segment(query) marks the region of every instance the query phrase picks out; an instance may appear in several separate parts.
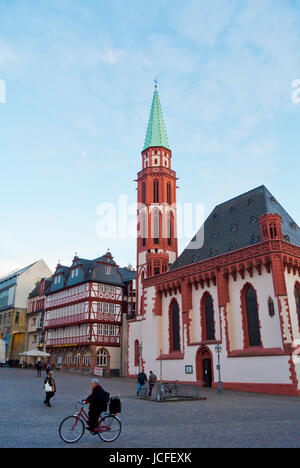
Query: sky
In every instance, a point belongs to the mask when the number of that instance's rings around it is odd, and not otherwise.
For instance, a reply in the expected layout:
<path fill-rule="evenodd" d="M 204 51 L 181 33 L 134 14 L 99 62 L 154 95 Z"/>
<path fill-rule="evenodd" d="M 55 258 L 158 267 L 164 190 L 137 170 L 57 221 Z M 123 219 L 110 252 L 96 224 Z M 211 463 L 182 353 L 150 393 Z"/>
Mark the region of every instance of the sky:
<path fill-rule="evenodd" d="M 0 276 L 42 258 L 53 271 L 58 261 L 69 266 L 75 254 L 82 258 L 95 259 L 110 249 L 117 263 L 123 266 L 136 263 L 136 244 L 134 236 L 114 236 L 104 239 L 98 235 L 103 203 L 113 204 L 119 214 L 119 196 L 127 197 L 132 214 L 130 220 L 134 223 L 134 205 L 136 201 L 136 177 L 141 168 L 141 158 L 156 78 L 169 141 L 172 151 L 172 166 L 178 177 L 178 203 L 203 204 L 205 217 L 219 204 L 263 184 L 267 187 L 293 218 L 300 225 L 299 183 L 300 127 L 300 99 L 292 98 L 298 90 L 291 87 L 300 79 L 300 0 L 153 0 L 0 0 L 0 153 L 1 175 Z M 190 239 L 180 238 L 179 253 L 183 250 Z"/>

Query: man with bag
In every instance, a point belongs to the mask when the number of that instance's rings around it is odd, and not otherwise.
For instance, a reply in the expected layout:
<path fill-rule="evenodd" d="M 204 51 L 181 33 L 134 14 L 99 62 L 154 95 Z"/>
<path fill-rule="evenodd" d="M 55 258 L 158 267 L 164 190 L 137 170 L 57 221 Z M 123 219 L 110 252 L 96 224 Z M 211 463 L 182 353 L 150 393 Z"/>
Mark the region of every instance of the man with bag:
<path fill-rule="evenodd" d="M 157 381 L 157 377 L 151 370 L 150 372 L 148 381 L 149 383 L 149 396 L 152 396 L 152 392 L 153 388 Z"/>
<path fill-rule="evenodd" d="M 147 376 L 146 375 L 144 372 L 140 372 L 138 375 L 137 380 L 138 381 L 137 396 L 139 396 L 140 391 L 142 387 L 143 387 L 147 380 Z"/>

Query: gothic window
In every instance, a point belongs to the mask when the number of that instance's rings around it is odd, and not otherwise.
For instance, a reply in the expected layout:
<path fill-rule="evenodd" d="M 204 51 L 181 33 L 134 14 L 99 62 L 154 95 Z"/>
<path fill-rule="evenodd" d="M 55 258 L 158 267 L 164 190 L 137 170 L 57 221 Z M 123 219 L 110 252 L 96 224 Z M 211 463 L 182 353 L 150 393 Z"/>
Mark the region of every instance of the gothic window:
<path fill-rule="evenodd" d="M 256 293 L 254 289 L 251 285 L 248 285 L 245 291 L 245 300 L 246 312 L 247 324 L 248 340 L 249 346 L 261 346 L 261 341 L 259 325 L 258 306 Z"/>
<path fill-rule="evenodd" d="M 159 244 L 159 214 L 158 210 L 156 210 L 154 211 L 153 220 L 153 232 L 154 244 Z"/>
<path fill-rule="evenodd" d="M 297 284 L 295 287 L 295 293 L 296 305 L 296 309 L 299 322 L 300 325 L 300 288 Z"/>
<path fill-rule="evenodd" d="M 270 317 L 273 318 L 275 316 L 275 312 L 274 303 L 271 297 L 269 297 L 268 304 L 268 312 Z"/>
<path fill-rule="evenodd" d="M 144 212 L 142 215 L 142 243 L 144 248 L 146 245 L 147 230 L 146 219 L 146 215 Z"/>
<path fill-rule="evenodd" d="M 139 366 L 139 341 L 137 340 L 135 340 L 134 347 L 134 364 L 136 367 Z"/>
<path fill-rule="evenodd" d="M 146 202 L 146 186 L 144 181 L 142 184 L 142 203 L 145 204 Z"/>
<path fill-rule="evenodd" d="M 159 184 L 158 180 L 154 180 L 153 185 L 153 203 L 159 203 Z"/>
<path fill-rule="evenodd" d="M 205 322 L 206 340 L 214 340 L 215 338 L 215 329 L 214 320 L 213 301 L 211 295 L 207 294 L 205 300 Z"/>
<path fill-rule="evenodd" d="M 176 352 L 180 351 L 180 334 L 179 313 L 179 309 L 178 302 L 174 300 L 171 304 L 170 309 L 170 313 L 169 317 L 170 323 L 170 352 Z"/>
<path fill-rule="evenodd" d="M 171 246 L 172 244 L 172 218 L 170 213 L 169 212 L 167 220 L 168 226 L 167 225 L 168 229 L 168 245 Z"/>
<path fill-rule="evenodd" d="M 172 203 L 171 196 L 171 185 L 169 182 L 167 185 L 167 203 L 170 204 Z"/>

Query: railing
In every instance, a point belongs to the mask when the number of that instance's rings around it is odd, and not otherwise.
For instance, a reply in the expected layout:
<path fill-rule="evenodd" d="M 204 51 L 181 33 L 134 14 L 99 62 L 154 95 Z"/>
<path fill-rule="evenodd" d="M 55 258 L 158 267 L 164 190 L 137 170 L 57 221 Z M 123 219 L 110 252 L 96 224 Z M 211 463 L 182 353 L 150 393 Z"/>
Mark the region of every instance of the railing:
<path fill-rule="evenodd" d="M 54 328 L 58 327 L 71 325 L 77 323 L 87 322 L 89 318 L 89 317 L 88 313 L 82 313 L 80 314 L 52 319 L 46 320 L 45 323 L 45 328 Z"/>
<path fill-rule="evenodd" d="M 84 344 L 90 344 L 90 337 L 86 335 L 84 336 L 73 337 L 55 338 L 51 339 L 47 338 L 45 343 L 47 347 L 58 346 L 69 346 L 73 345 L 75 346 L 79 344 L 83 345 Z"/>

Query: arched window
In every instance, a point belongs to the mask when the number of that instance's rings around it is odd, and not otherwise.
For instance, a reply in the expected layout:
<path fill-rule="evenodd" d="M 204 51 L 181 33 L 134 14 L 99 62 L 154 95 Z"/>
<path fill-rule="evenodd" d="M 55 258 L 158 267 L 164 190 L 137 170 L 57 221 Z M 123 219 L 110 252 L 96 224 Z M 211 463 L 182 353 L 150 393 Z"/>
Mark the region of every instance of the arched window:
<path fill-rule="evenodd" d="M 244 291 L 244 295 L 246 318 L 246 332 L 247 334 L 245 342 L 248 346 L 252 347 L 257 346 L 261 346 L 260 328 L 259 323 L 258 306 L 256 293 L 254 289 L 251 285 L 247 285 Z"/>
<path fill-rule="evenodd" d="M 172 203 L 171 196 L 171 185 L 169 182 L 167 185 L 167 203 L 170 204 Z"/>
<path fill-rule="evenodd" d="M 169 321 L 170 321 L 169 325 L 170 337 L 170 353 L 173 352 L 180 351 L 180 324 L 179 307 L 178 303 L 175 299 L 171 304 L 170 306 L 169 315 Z"/>
<path fill-rule="evenodd" d="M 159 183 L 157 179 L 155 181 L 154 179 L 153 186 L 153 203 L 159 203 Z"/>
<path fill-rule="evenodd" d="M 147 230 L 146 216 L 145 212 L 143 212 L 141 221 L 142 225 L 142 244 L 144 248 L 146 246 Z"/>
<path fill-rule="evenodd" d="M 153 214 L 153 232 L 154 244 L 159 244 L 159 212 L 156 208 Z"/>
<path fill-rule="evenodd" d="M 210 294 L 205 295 L 204 303 L 205 323 L 205 338 L 207 341 L 211 340 L 215 340 L 215 332 L 214 315 L 213 304 L 213 300 Z"/>
<path fill-rule="evenodd" d="M 299 328 L 300 326 L 300 285 L 298 284 L 296 284 L 294 293 L 295 293 L 296 306 L 296 310 L 299 322 Z"/>
<path fill-rule="evenodd" d="M 146 185 L 144 181 L 142 184 L 142 203 L 145 204 L 146 202 Z"/>
<path fill-rule="evenodd" d="M 167 223 L 168 245 L 170 246 L 172 245 L 173 229 L 173 219 L 170 213 L 169 212 L 167 219 Z"/>
<path fill-rule="evenodd" d="M 102 349 L 98 351 L 97 356 L 97 366 L 104 367 L 106 367 L 108 363 L 108 355 L 106 350 Z"/>
<path fill-rule="evenodd" d="M 137 340 L 135 340 L 134 347 L 134 363 L 135 367 L 138 367 L 139 365 L 139 351 L 138 347 L 139 345 L 139 341 Z"/>

